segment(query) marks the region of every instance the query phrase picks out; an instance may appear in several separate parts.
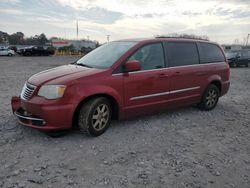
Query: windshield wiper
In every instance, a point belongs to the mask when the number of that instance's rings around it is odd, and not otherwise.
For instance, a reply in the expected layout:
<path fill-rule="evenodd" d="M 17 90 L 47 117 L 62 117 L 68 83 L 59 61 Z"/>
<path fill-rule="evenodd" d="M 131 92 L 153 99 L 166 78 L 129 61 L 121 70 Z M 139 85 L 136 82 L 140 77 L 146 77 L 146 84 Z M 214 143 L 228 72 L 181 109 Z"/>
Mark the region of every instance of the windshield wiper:
<path fill-rule="evenodd" d="M 79 63 L 75 63 L 75 65 L 86 67 L 90 68 L 94 68 L 92 66 L 84 64 L 79 64 L 81 63 L 77 64 Z"/>

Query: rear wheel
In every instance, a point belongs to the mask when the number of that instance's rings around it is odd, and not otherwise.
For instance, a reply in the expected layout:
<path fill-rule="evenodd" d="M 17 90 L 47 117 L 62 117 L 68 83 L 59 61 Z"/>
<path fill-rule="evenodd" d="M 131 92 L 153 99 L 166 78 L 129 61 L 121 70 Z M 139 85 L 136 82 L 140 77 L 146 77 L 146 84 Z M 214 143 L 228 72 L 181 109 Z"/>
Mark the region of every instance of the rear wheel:
<path fill-rule="evenodd" d="M 217 104 L 217 103 L 219 99 L 220 93 L 218 87 L 216 85 L 210 84 L 207 88 L 202 97 L 201 103 L 199 105 L 200 109 L 205 110 L 210 110 L 214 109 Z"/>
<path fill-rule="evenodd" d="M 102 134 L 106 131 L 109 126 L 111 122 L 112 113 L 112 109 L 109 100 L 103 97 L 98 97 L 100 98 L 95 98 L 88 101 L 81 107 L 78 119 L 78 123 L 80 130 L 92 136 L 98 136 Z"/>

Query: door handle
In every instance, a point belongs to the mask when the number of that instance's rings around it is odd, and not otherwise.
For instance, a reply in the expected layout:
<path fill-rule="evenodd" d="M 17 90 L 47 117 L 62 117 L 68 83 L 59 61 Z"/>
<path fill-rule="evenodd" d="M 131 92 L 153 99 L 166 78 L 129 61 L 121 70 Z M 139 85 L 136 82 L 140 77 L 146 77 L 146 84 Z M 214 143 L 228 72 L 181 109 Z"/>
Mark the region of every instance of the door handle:
<path fill-rule="evenodd" d="M 160 79 L 161 78 L 165 78 L 169 76 L 168 75 L 164 73 L 163 73 L 159 74 Z"/>
<path fill-rule="evenodd" d="M 178 71 L 177 71 L 173 73 L 173 76 L 178 76 L 182 73 Z"/>

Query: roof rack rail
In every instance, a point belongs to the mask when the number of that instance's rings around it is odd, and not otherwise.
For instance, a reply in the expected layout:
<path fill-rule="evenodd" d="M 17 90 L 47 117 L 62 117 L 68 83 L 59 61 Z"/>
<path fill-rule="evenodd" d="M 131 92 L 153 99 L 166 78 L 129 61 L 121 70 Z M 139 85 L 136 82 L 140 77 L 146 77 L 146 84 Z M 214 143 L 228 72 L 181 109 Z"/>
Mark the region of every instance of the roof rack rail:
<path fill-rule="evenodd" d="M 178 36 L 173 37 L 169 36 L 157 36 L 154 38 L 171 38 L 184 39 L 191 39 L 198 40 L 209 41 L 209 39 L 207 39 L 196 37 L 198 38 L 194 37 L 190 37 L 186 36 L 188 37 Z"/>

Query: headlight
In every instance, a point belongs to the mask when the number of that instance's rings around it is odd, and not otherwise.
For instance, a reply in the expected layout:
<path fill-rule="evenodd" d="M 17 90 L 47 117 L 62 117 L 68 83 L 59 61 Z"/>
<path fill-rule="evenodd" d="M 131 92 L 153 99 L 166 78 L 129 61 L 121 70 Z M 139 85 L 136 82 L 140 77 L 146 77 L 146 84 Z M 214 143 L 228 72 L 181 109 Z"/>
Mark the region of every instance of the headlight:
<path fill-rule="evenodd" d="M 57 99 L 62 97 L 63 96 L 66 89 L 66 86 L 64 85 L 44 85 L 39 89 L 38 96 L 41 96 L 47 99 Z"/>

